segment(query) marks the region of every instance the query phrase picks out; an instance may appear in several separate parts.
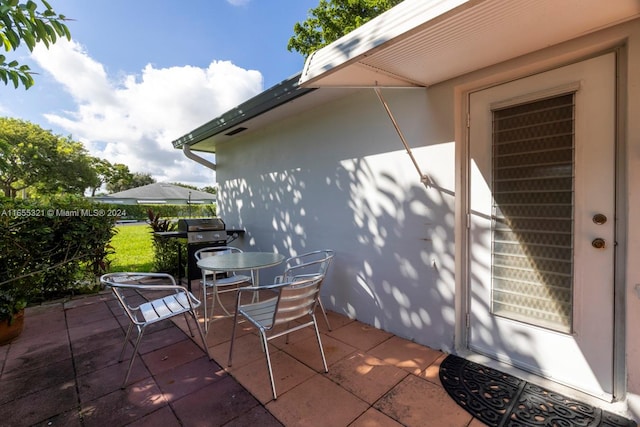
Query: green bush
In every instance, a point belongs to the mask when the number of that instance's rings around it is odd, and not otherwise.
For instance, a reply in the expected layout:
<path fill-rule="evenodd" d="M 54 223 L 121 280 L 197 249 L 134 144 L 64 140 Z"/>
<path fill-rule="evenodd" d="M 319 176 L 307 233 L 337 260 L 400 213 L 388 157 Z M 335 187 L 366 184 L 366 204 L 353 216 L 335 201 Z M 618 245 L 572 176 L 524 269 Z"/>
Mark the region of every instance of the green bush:
<path fill-rule="evenodd" d="M 15 306 L 61 297 L 90 290 L 97 286 L 97 277 L 108 269 L 107 255 L 112 252 L 108 244 L 115 232 L 116 212 L 77 196 L 66 196 L 45 200 L 25 200 L 0 198 L 0 293 L 5 311 L 12 301 Z"/>
<path fill-rule="evenodd" d="M 184 260 L 186 260 L 186 249 L 182 248 L 182 245 L 178 244 L 177 239 L 160 237 L 152 233 L 176 231 L 177 223 L 161 218 L 160 214 L 149 208 L 147 212 L 148 216 L 148 221 L 153 240 L 154 256 L 153 269 L 158 272 L 165 272 L 174 275 L 182 275 L 184 272 Z M 179 258 L 182 261 L 178 267 Z M 179 251 L 183 251 L 179 256 Z"/>
<path fill-rule="evenodd" d="M 156 214 L 160 215 L 164 218 L 183 218 L 216 217 L 216 204 L 202 205 L 166 205 L 162 204 L 154 205 L 128 205 L 101 203 L 102 209 L 111 209 L 115 211 L 125 212 L 121 219 L 142 221 L 148 219 L 148 210 L 150 209 Z"/>

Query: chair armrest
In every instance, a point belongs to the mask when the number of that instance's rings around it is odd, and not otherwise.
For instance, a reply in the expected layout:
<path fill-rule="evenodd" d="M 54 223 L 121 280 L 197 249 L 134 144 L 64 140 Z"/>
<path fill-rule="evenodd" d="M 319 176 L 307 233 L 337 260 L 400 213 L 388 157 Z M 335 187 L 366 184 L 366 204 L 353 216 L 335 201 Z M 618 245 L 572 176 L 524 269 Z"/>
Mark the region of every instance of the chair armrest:
<path fill-rule="evenodd" d="M 144 280 L 155 279 L 166 279 L 172 286 L 177 286 L 175 279 L 172 275 L 165 273 L 152 273 L 122 272 L 120 273 L 109 273 L 105 274 L 100 277 L 100 282 L 113 286 L 128 285 L 130 284 L 142 286 L 150 286 L 153 284 L 143 282 Z"/>
<path fill-rule="evenodd" d="M 189 294 L 188 289 L 184 286 L 176 284 L 175 278 L 171 275 L 166 273 L 129 273 L 130 278 L 121 281 L 113 280 L 122 277 L 126 277 L 127 273 L 112 273 L 103 275 L 100 279 L 101 283 L 109 287 L 133 290 L 139 294 L 152 291 L 173 291 L 177 293 L 183 292 Z M 146 279 L 165 279 L 170 283 L 146 283 L 142 281 Z"/>
<path fill-rule="evenodd" d="M 263 290 L 271 290 L 279 288 L 290 284 L 290 282 L 286 282 L 284 283 L 278 283 L 267 285 L 252 286 L 242 287 L 237 289 L 238 292 L 255 292 Z"/>
<path fill-rule="evenodd" d="M 310 279 L 313 278 L 317 277 L 322 276 L 322 274 L 316 273 L 309 273 L 305 274 L 301 274 L 295 275 L 291 278 L 291 281 L 296 281 L 301 279 L 310 278 Z"/>
<path fill-rule="evenodd" d="M 238 293 L 247 291 L 248 292 L 254 292 L 264 290 L 275 290 L 292 284 L 301 280 L 308 279 L 311 281 L 322 276 L 321 274 L 304 274 L 293 277 L 290 281 L 272 284 L 268 285 L 263 285 L 237 288 Z"/>

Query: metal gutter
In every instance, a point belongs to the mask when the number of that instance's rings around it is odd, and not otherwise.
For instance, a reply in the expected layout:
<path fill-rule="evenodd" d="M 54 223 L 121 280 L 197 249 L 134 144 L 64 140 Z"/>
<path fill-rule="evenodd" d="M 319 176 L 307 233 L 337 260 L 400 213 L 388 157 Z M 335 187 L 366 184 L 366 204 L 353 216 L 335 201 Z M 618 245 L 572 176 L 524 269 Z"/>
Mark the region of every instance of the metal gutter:
<path fill-rule="evenodd" d="M 177 139 L 171 142 L 175 148 L 182 149 L 186 146 L 191 146 L 213 136 L 230 131 L 235 127 L 270 110 L 282 105 L 314 90 L 313 88 L 303 88 L 299 87 L 300 73 L 283 81 L 264 91 L 236 107 L 228 111 Z"/>
<path fill-rule="evenodd" d="M 193 153 L 190 148 L 191 147 L 187 144 L 182 145 L 182 150 L 185 156 L 190 159 L 214 171 L 216 170 L 216 164 L 204 158 Z"/>

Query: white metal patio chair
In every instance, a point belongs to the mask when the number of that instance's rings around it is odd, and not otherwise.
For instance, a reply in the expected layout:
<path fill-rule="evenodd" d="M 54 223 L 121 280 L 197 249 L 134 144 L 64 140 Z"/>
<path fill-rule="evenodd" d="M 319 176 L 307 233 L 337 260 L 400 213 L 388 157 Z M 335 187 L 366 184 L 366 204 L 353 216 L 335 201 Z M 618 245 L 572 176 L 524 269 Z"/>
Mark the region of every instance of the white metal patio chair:
<path fill-rule="evenodd" d="M 318 295 L 322 282 L 322 277 L 314 276 L 277 284 L 254 287 L 246 287 L 238 289 L 236 300 L 236 308 L 228 361 L 228 366 L 232 366 L 232 358 L 235 339 L 235 332 L 239 316 L 243 317 L 258 329 L 266 358 L 268 371 L 272 390 L 273 398 L 277 400 L 277 396 L 268 346 L 268 341 L 273 339 L 310 326 L 314 327 L 316 337 L 323 363 L 324 372 L 328 372 L 326 360 L 315 315 L 315 309 L 318 299 Z M 251 294 L 268 290 L 275 292 L 275 296 L 262 301 L 243 304 L 241 302 L 243 293 Z M 267 335 L 277 326 L 287 324 L 286 329 Z M 293 327 L 289 327 L 291 322 L 308 316 L 308 321 L 304 323 L 295 322 Z"/>
<path fill-rule="evenodd" d="M 100 282 L 109 287 L 123 308 L 130 321 L 118 362 L 122 362 L 126 347 L 134 327 L 138 330 L 138 335 L 135 341 L 133 353 L 122 386 L 125 388 L 142 338 L 146 327 L 161 321 L 183 314 L 192 337 L 194 336 L 187 314 L 191 315 L 196 325 L 209 359 L 211 359 L 203 331 L 198 321 L 196 309 L 201 303 L 185 287 L 177 285 L 173 276 L 163 273 L 147 273 L 119 272 L 102 275 Z"/>
<path fill-rule="evenodd" d="M 289 282 L 298 278 L 311 277 L 319 275 L 324 279 L 334 256 L 334 250 L 325 249 L 309 252 L 296 256 L 291 257 L 284 261 L 285 269 L 282 275 L 275 277 L 275 283 Z M 329 331 L 331 331 L 331 326 L 319 294 L 318 295 L 318 304 L 321 310 Z"/>
<path fill-rule="evenodd" d="M 223 293 L 235 291 L 239 285 L 246 283 L 253 284 L 253 279 L 252 275 L 238 274 L 235 272 L 227 272 L 203 270 L 203 280 L 201 283 L 205 330 L 208 334 L 209 318 L 207 311 L 207 288 L 213 289 L 213 294 L 210 311 L 211 316 L 213 317 L 216 300 L 224 312 L 227 316 L 231 316 L 231 314 L 222 303 L 220 299 L 220 294 Z M 215 246 L 199 249 L 193 254 L 198 261 L 206 257 L 230 253 L 242 253 L 241 249 L 229 246 Z M 221 287 L 226 289 L 220 290 Z"/>

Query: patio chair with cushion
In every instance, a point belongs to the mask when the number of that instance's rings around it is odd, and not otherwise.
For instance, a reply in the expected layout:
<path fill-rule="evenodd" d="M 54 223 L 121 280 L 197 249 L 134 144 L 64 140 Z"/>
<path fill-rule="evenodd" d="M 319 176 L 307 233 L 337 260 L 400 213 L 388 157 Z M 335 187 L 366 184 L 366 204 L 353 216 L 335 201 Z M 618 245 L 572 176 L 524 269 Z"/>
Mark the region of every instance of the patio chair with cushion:
<path fill-rule="evenodd" d="M 163 273 L 141 273 L 119 272 L 102 275 L 100 282 L 110 288 L 124 310 L 130 321 L 118 362 L 122 362 L 125 350 L 133 328 L 137 329 L 138 335 L 135 341 L 133 353 L 122 385 L 125 388 L 142 338 L 146 327 L 161 321 L 170 319 L 175 316 L 183 314 L 190 332 L 194 336 L 187 313 L 193 318 L 209 358 L 211 358 L 202 329 L 200 325 L 195 310 L 201 303 L 185 287 L 177 285 L 173 276 Z"/>
<path fill-rule="evenodd" d="M 310 326 L 314 328 L 324 368 L 324 372 L 328 372 L 327 362 L 325 357 L 315 315 L 315 309 L 322 280 L 321 276 L 300 278 L 293 281 L 256 287 L 246 287 L 238 289 L 236 300 L 236 309 L 229 353 L 228 366 L 232 366 L 232 360 L 235 337 L 235 332 L 239 316 L 241 316 L 258 329 L 266 359 L 273 398 L 277 400 L 277 396 L 268 346 L 268 341 L 273 339 Z M 242 294 L 249 294 L 253 296 L 256 292 L 264 292 L 266 289 L 275 293 L 273 297 L 257 302 L 242 304 Z M 306 322 L 292 322 L 303 318 L 309 318 Z M 273 330 L 279 325 L 286 325 L 284 329 Z"/>
<path fill-rule="evenodd" d="M 322 276 L 323 281 L 326 276 L 329 267 L 334 256 L 334 251 L 326 249 L 309 252 L 288 258 L 284 263 L 285 269 L 283 274 L 275 277 L 275 283 L 279 283 L 291 281 L 300 278 L 318 276 Z M 329 331 L 331 331 L 331 327 L 319 294 L 318 295 L 318 304 L 321 310 Z"/>
<path fill-rule="evenodd" d="M 238 274 L 235 272 L 226 272 L 203 270 L 202 295 L 205 326 L 205 331 L 208 332 L 209 318 L 207 311 L 207 289 L 211 287 L 213 294 L 210 311 L 210 315 L 213 317 L 216 300 L 227 317 L 232 315 L 225 307 L 220 299 L 220 294 L 223 293 L 235 291 L 240 284 L 247 283 L 252 283 L 253 279 L 250 275 Z M 208 247 L 197 250 L 194 254 L 195 258 L 199 261 L 205 257 L 214 256 L 231 253 L 241 253 L 243 250 L 230 246 L 216 246 L 212 247 Z M 220 288 L 227 288 L 221 290 Z"/>

